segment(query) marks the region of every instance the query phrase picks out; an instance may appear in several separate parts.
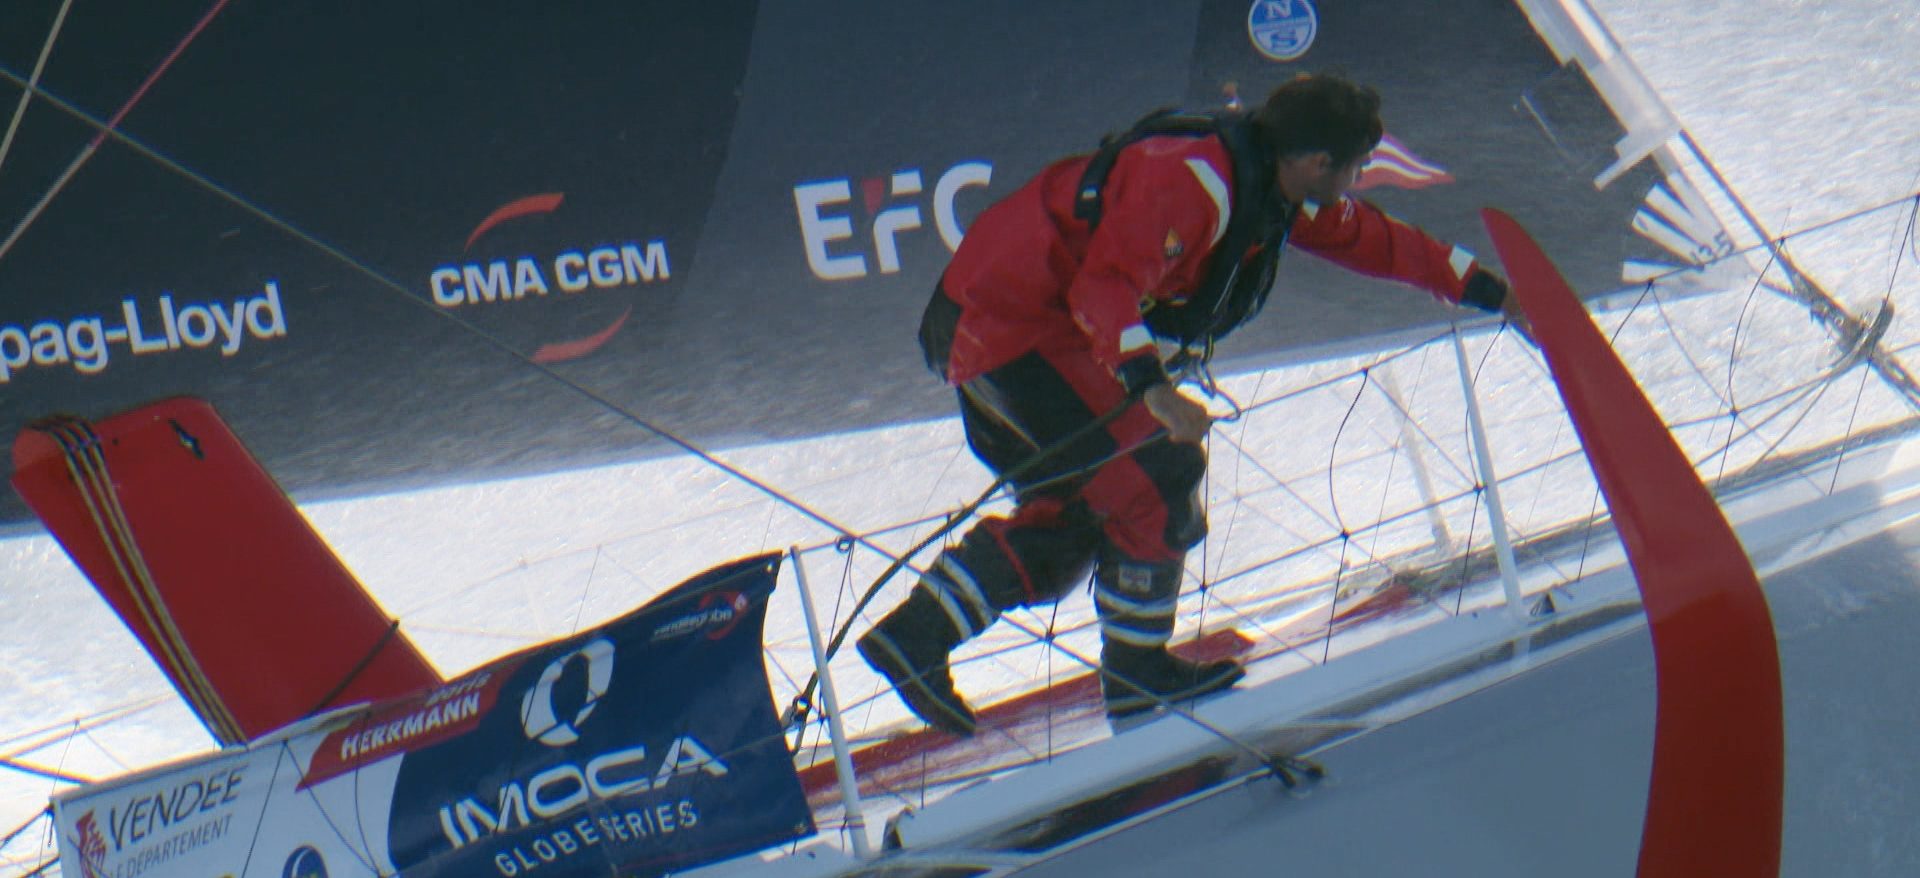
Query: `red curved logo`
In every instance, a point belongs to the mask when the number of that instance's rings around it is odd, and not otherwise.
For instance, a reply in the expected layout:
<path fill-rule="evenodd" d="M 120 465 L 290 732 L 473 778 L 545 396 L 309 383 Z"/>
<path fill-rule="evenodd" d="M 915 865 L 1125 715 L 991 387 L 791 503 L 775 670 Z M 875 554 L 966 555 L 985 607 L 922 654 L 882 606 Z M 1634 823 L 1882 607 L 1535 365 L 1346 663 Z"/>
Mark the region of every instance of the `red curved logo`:
<path fill-rule="evenodd" d="M 748 608 L 749 602 L 746 596 L 736 591 L 728 591 L 711 592 L 701 599 L 698 608 L 706 613 L 709 624 L 714 626 L 705 635 L 708 640 L 721 640 L 734 629 Z"/>
<path fill-rule="evenodd" d="M 561 205 L 564 199 L 564 193 L 543 193 L 512 201 L 498 208 L 488 215 L 472 232 L 467 239 L 464 248 L 470 250 L 475 241 L 495 226 L 510 220 L 526 216 L 551 213 Z"/>
<path fill-rule="evenodd" d="M 470 251 L 477 240 L 498 226 L 516 219 L 553 213 L 564 203 L 565 196 L 562 191 L 530 195 L 508 202 L 489 213 L 471 232 L 465 241 L 464 250 Z M 531 356 L 533 362 L 541 364 L 554 364 L 583 358 L 592 354 L 610 341 L 624 325 L 633 310 L 630 306 L 607 326 L 586 336 L 540 345 Z"/>
<path fill-rule="evenodd" d="M 597 350 L 611 339 L 625 323 L 632 310 L 630 305 L 607 327 L 586 337 L 570 341 L 543 344 L 530 356 L 533 362 L 543 364 L 559 363 L 587 356 Z"/>

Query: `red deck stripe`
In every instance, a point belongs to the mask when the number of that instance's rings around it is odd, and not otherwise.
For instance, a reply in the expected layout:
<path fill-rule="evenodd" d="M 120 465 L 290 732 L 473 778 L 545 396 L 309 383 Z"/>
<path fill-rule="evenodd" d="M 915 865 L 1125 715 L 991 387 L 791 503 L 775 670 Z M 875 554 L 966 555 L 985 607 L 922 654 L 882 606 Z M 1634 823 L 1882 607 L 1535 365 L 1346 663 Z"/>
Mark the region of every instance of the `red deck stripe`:
<path fill-rule="evenodd" d="M 990 765 L 1028 758 L 1017 738 L 1032 746 L 1044 746 L 1050 725 L 1063 741 L 1082 742 L 1069 732 L 1105 733 L 1107 723 L 1098 681 L 1090 669 L 1042 688 L 984 706 L 977 712 L 981 733 L 967 740 L 911 722 L 912 729 L 864 746 L 851 754 L 864 795 L 896 785 L 917 789 L 921 784 L 938 785 L 957 773 L 972 773 Z M 1172 653 L 1193 662 L 1247 655 L 1254 644 L 1232 628 L 1219 628 L 1205 635 L 1170 646 Z M 838 799 L 832 758 L 823 752 L 818 760 L 798 772 L 809 798 L 819 803 Z"/>

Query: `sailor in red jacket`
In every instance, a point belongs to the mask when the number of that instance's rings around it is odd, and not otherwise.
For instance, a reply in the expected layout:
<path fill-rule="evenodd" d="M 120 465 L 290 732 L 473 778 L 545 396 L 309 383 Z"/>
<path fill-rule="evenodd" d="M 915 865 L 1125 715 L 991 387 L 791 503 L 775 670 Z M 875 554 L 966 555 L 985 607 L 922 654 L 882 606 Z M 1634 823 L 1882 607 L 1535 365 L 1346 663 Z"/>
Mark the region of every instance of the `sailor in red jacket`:
<path fill-rule="evenodd" d="M 1162 345 L 1182 364 L 1210 356 L 1212 344 L 1261 310 L 1286 244 L 1367 275 L 1401 281 L 1446 301 L 1491 310 L 1511 309 L 1505 284 L 1467 254 L 1346 195 L 1382 134 L 1377 93 L 1334 76 L 1303 75 L 1281 86 L 1252 114 L 1152 115 L 1095 153 L 1061 160 L 977 217 L 944 274 L 922 321 L 921 342 L 931 368 L 957 389 L 969 445 L 986 466 L 1004 476 L 1039 456 L 1041 461 L 1010 478 L 1019 500 L 1011 517 L 987 517 L 941 554 L 904 603 L 859 641 L 859 650 L 924 721 L 958 735 L 972 735 L 975 717 L 954 686 L 947 655 L 1010 608 L 1060 600 L 1092 567 L 1103 641 L 1101 679 L 1109 716 L 1123 716 L 1231 686 L 1244 672 L 1234 660 L 1194 664 L 1168 653 L 1186 552 L 1207 534 L 1199 488 L 1207 462 L 1200 442 L 1212 423 L 1206 409 L 1171 382 Z"/>

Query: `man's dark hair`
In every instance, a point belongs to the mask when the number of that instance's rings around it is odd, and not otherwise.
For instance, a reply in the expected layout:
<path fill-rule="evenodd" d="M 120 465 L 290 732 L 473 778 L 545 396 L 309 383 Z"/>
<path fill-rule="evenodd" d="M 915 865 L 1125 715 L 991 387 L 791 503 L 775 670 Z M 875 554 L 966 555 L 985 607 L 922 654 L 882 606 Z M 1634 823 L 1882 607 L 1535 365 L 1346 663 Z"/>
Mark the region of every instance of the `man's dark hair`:
<path fill-rule="evenodd" d="M 1380 98 L 1376 91 L 1331 74 L 1302 74 L 1276 88 L 1252 117 L 1255 127 L 1280 158 L 1322 151 L 1329 153 L 1335 167 L 1342 167 L 1375 148 L 1383 136 L 1383 126 L 1379 116 Z"/>

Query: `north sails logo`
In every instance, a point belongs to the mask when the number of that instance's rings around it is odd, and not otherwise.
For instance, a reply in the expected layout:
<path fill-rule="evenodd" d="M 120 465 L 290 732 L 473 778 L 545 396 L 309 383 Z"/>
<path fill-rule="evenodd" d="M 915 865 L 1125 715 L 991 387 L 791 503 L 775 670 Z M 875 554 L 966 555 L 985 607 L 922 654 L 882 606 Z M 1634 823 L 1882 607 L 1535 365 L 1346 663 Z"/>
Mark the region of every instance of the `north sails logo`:
<path fill-rule="evenodd" d="M 1311 0 L 1254 0 L 1248 12 L 1247 33 L 1255 48 L 1269 60 L 1283 62 L 1297 60 L 1309 50 L 1317 34 L 1318 20 Z"/>

